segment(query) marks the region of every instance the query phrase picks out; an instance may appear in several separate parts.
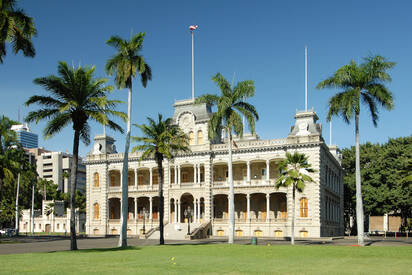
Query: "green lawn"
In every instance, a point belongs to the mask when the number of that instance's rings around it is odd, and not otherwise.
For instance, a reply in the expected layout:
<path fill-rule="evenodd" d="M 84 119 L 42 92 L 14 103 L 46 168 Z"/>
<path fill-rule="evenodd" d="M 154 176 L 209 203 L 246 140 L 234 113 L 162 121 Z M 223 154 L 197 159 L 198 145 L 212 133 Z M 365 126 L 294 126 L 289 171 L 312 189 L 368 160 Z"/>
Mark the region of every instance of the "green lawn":
<path fill-rule="evenodd" d="M 392 247 L 310 246 L 261 246 L 239 245 L 169 245 L 167 246 L 155 246 L 133 247 L 125 250 L 109 249 L 100 249 L 47 253 L 24 254 L 4 255 L 0 256 L 0 273 L 9 274 L 24 272 L 30 272 L 46 274 L 62 274 L 66 273 L 87 274 L 95 273 L 118 274 L 135 273 L 154 274 L 213 273 L 238 274 L 242 273 L 315 274 L 344 274 L 412 274 L 412 246 Z"/>

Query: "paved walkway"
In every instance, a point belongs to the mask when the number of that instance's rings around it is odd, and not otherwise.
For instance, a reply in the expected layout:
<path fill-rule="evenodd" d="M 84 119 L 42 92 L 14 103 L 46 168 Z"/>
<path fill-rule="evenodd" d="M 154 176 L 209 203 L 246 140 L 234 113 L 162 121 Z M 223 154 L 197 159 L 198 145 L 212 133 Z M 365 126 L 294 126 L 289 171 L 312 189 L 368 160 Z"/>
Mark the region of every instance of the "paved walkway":
<path fill-rule="evenodd" d="M 0 254 L 30 253 L 37 252 L 51 252 L 68 250 L 70 245 L 70 239 L 62 237 L 17 237 L 19 238 L 0 239 Z M 106 238 L 84 238 L 78 239 L 78 249 L 109 248 L 117 247 L 118 237 L 108 237 Z M 321 238 L 322 239 L 300 240 L 295 241 L 297 245 L 334 245 L 347 246 L 356 245 L 356 239 L 352 238 L 339 239 Z M 408 246 L 412 245 L 412 238 L 407 239 L 405 238 L 389 238 L 385 239 L 380 237 L 374 237 L 366 242 L 366 246 Z M 187 244 L 197 244 L 226 243 L 228 239 L 220 238 L 213 239 L 193 240 L 166 241 L 166 244 L 174 245 Z M 130 238 L 127 245 L 134 246 L 158 245 L 158 240 L 142 240 L 135 238 Z M 284 240 L 278 240 L 266 238 L 258 238 L 258 245 L 286 245 L 291 242 Z M 250 238 L 245 238 L 234 241 L 238 244 L 250 244 Z"/>

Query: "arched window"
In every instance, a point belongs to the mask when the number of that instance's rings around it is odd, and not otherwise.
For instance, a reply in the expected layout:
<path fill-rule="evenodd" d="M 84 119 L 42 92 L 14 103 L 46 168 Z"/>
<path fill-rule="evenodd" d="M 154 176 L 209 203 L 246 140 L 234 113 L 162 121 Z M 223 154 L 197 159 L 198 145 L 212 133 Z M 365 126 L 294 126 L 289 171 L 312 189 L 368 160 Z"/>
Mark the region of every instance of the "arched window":
<path fill-rule="evenodd" d="M 94 173 L 94 187 L 99 187 L 99 175 L 96 171 L 96 173 Z"/>
<path fill-rule="evenodd" d="M 203 144 L 203 133 L 200 129 L 197 133 L 197 143 L 199 144 Z"/>
<path fill-rule="evenodd" d="M 189 145 L 194 145 L 194 133 L 191 131 L 189 134 Z"/>
<path fill-rule="evenodd" d="M 304 198 L 300 199 L 300 217 L 308 217 L 308 202 L 307 198 Z"/>
<path fill-rule="evenodd" d="M 99 205 L 100 204 L 96 203 L 94 205 L 94 219 L 99 219 Z"/>

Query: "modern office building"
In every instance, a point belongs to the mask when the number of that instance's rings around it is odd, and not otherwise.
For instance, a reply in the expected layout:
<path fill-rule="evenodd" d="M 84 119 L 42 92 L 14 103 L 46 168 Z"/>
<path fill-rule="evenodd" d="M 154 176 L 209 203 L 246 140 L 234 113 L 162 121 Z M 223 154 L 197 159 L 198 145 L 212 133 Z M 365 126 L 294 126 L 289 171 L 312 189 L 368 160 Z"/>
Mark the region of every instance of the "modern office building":
<path fill-rule="evenodd" d="M 327 146 L 322 136 L 322 128 L 314 111 L 298 111 L 295 116 L 295 122 L 286 138 L 262 140 L 256 135 L 247 135 L 243 138 L 236 139 L 236 145 L 233 149 L 233 177 L 235 189 L 235 233 L 238 237 L 247 236 L 284 237 L 291 236 L 291 224 L 293 204 L 292 188 L 281 188 L 277 190 L 274 185 L 279 173 L 278 165 L 288 152 L 297 152 L 304 153 L 315 170 L 311 175 L 315 182 L 306 184 L 304 191 L 296 194 L 295 207 L 295 236 L 304 238 L 309 237 L 342 236 L 344 232 L 343 213 L 343 172 L 336 146 Z M 228 199 L 229 195 L 228 172 L 228 145 L 224 138 L 214 141 L 208 140 L 208 122 L 212 114 L 211 108 L 205 104 L 194 104 L 193 100 L 175 101 L 173 121 L 188 135 L 191 152 L 178 155 L 171 161 L 165 160 L 163 164 L 164 172 L 164 205 L 165 239 L 185 239 L 186 231 L 187 213 L 191 211 L 193 217 L 190 234 L 207 234 L 217 236 L 228 236 Z M 131 235 L 143 235 L 150 238 L 158 238 L 158 228 L 159 211 L 158 188 L 159 184 L 157 166 L 153 159 L 139 161 L 140 152 L 129 154 L 128 175 L 122 175 L 123 154 L 113 152 L 114 140 L 104 135 L 95 137 L 95 143 L 93 149 L 86 157 L 87 182 L 86 187 L 87 200 L 86 205 L 86 235 L 115 235 L 120 233 L 121 197 L 121 178 L 128 176 L 129 194 L 128 203 L 129 215 L 127 232 Z"/>
<path fill-rule="evenodd" d="M 37 148 L 38 146 L 38 135 L 34 133 L 31 132 L 30 129 L 27 124 L 21 124 L 17 125 L 12 125 L 11 130 L 15 131 L 17 135 L 18 142 L 22 145 L 23 148 Z"/>
<path fill-rule="evenodd" d="M 70 192 L 71 182 L 71 173 L 73 157 L 72 155 L 67 153 L 61 152 L 43 152 L 37 158 L 37 172 L 40 178 L 53 181 L 54 183 L 58 185 L 58 189 L 63 192 Z M 79 159 L 78 168 L 77 189 L 83 192 L 85 191 L 86 175 L 86 168 L 82 161 L 81 157 Z"/>

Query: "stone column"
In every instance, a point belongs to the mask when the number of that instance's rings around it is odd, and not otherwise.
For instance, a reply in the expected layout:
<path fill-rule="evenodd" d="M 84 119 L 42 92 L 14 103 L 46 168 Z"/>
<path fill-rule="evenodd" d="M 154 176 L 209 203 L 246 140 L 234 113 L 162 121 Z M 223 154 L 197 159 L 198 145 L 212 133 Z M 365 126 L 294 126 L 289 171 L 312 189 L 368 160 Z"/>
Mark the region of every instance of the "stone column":
<path fill-rule="evenodd" d="M 200 224 L 201 214 L 201 201 L 199 198 L 198 203 L 198 207 L 197 208 L 198 214 L 197 215 L 198 221 Z"/>
<path fill-rule="evenodd" d="M 135 187 L 137 191 L 138 183 L 138 179 L 137 174 L 138 176 L 137 169 L 137 168 L 134 169 L 134 173 L 135 179 L 134 177 L 135 181 Z"/>
<path fill-rule="evenodd" d="M 198 176 L 198 182 L 200 185 L 201 181 L 201 164 L 198 164 L 198 174 L 197 172 Z"/>
<path fill-rule="evenodd" d="M 178 166 L 178 181 L 179 187 L 181 184 L 181 168 L 179 164 Z"/>
<path fill-rule="evenodd" d="M 195 199 L 194 202 L 194 212 L 193 219 L 194 223 L 197 223 L 197 199 Z"/>
<path fill-rule="evenodd" d="M 177 201 L 175 198 L 174 203 L 174 221 L 172 222 L 176 223 L 177 221 Z"/>
<path fill-rule="evenodd" d="M 266 209 L 267 207 L 266 212 L 266 222 L 269 222 L 270 220 L 270 194 L 266 194 L 266 207 L 267 205 Z"/>
<path fill-rule="evenodd" d="M 153 189 L 153 168 L 151 167 L 149 171 L 150 171 L 149 175 L 150 174 L 149 178 L 150 177 L 149 181 L 150 185 L 150 189 Z"/>
<path fill-rule="evenodd" d="M 171 223 L 171 204 L 169 199 L 168 204 L 169 208 L 168 206 L 169 212 L 168 219 L 168 223 Z"/>
<path fill-rule="evenodd" d="M 177 184 L 177 167 L 178 166 L 174 165 L 174 184 Z"/>
<path fill-rule="evenodd" d="M 197 182 L 197 164 L 194 164 L 193 166 L 194 174 L 193 183 L 196 184 Z"/>
<path fill-rule="evenodd" d="M 250 222 L 250 194 L 246 194 L 247 200 L 247 218 L 246 216 L 247 222 Z"/>
<path fill-rule="evenodd" d="M 149 220 L 152 221 L 152 202 L 153 198 L 151 197 L 149 197 L 149 209 L 150 207 L 149 214 Z"/>
<path fill-rule="evenodd" d="M 268 160 L 266 160 L 266 179 L 267 183 L 269 183 L 270 173 L 270 161 Z"/>
<path fill-rule="evenodd" d="M 137 199 L 135 196 L 134 201 L 134 219 L 136 222 L 137 218 Z"/>
<path fill-rule="evenodd" d="M 250 161 L 247 161 L 247 182 L 249 182 L 250 184 L 251 178 L 251 173 L 249 172 L 251 172 L 250 168 L 251 169 L 250 165 Z"/>
<path fill-rule="evenodd" d="M 181 206 L 180 201 L 177 202 L 178 208 L 177 206 L 178 212 L 178 223 L 181 223 Z"/>
<path fill-rule="evenodd" d="M 120 173 L 120 188 L 122 186 L 123 178 L 123 173 L 121 168 Z"/>

